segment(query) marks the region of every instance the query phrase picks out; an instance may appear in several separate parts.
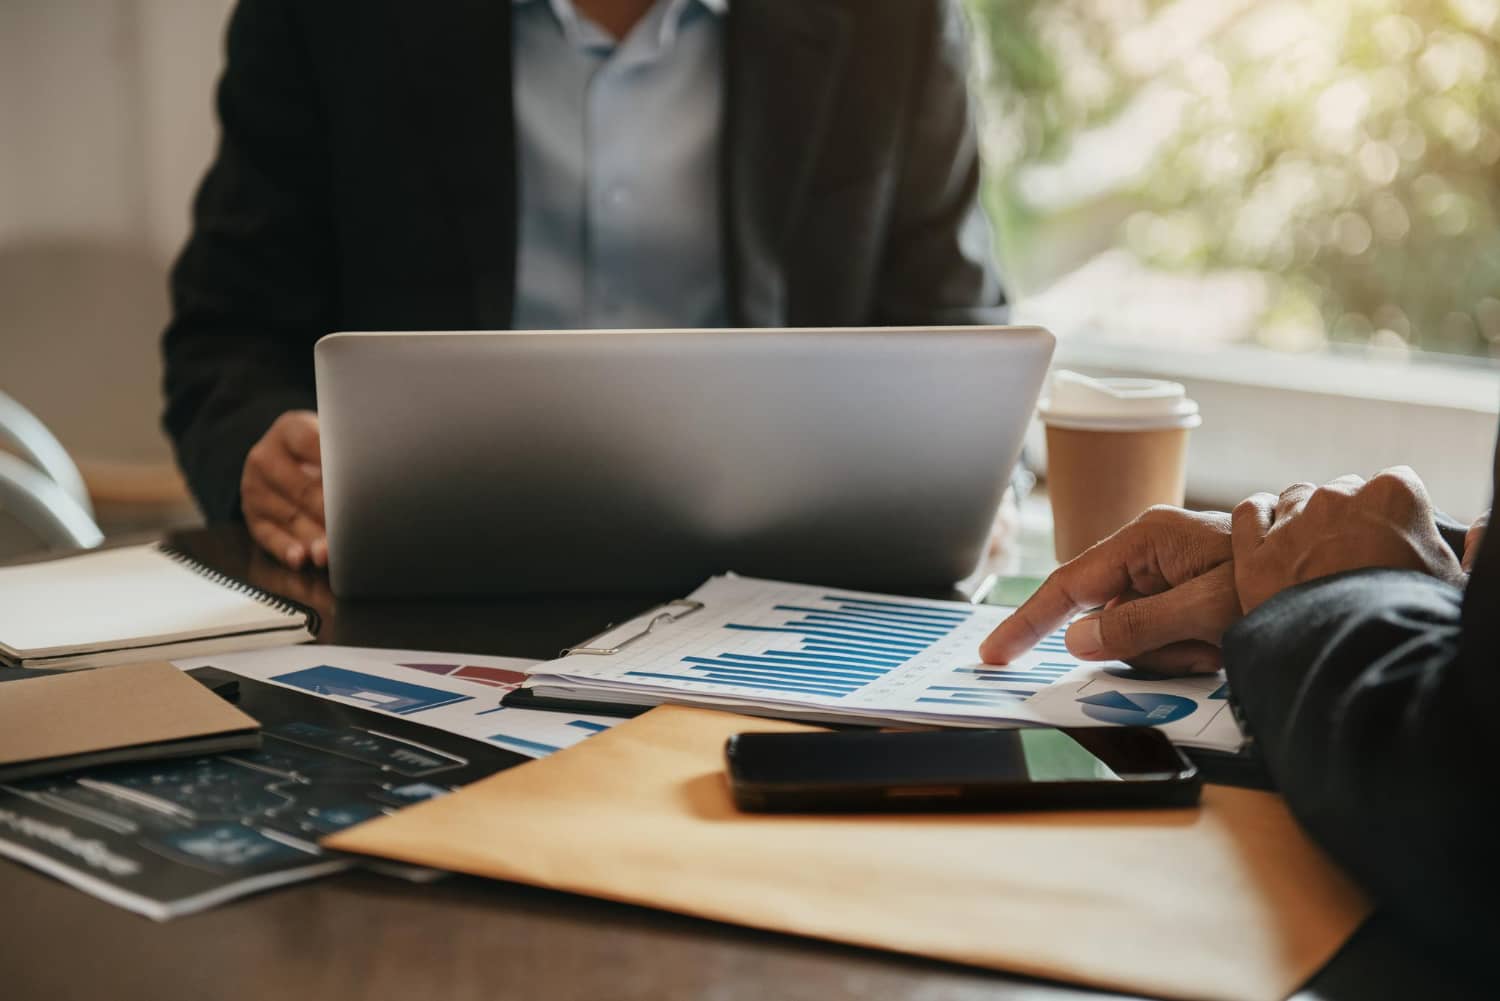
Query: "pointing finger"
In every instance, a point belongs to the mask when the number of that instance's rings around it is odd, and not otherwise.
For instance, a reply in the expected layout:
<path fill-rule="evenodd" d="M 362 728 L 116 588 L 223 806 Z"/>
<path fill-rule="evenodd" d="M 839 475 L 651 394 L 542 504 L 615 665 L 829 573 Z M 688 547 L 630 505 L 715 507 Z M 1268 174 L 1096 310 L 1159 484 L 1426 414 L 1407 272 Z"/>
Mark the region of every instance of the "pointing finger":
<path fill-rule="evenodd" d="M 1079 611 L 1098 606 L 1129 590 L 1131 583 L 1128 563 L 1125 557 L 1132 542 L 1126 538 L 1133 530 L 1127 529 L 1093 547 L 1049 576 L 1037 592 L 991 632 L 980 646 L 980 657 L 987 663 L 1004 664 L 1028 650 Z"/>

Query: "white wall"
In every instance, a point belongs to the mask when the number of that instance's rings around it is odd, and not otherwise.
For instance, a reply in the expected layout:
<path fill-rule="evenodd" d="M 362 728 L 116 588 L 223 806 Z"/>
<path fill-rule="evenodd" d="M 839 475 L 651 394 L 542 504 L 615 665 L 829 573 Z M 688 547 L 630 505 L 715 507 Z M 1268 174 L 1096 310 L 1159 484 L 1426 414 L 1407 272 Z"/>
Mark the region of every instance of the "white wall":
<path fill-rule="evenodd" d="M 160 407 L 158 339 L 167 316 L 166 273 L 187 231 L 189 201 L 214 147 L 213 88 L 222 63 L 223 28 L 233 0 L 3 0 L 0 4 L 0 387 L 35 410 L 79 460 L 140 463 L 165 462 L 171 453 L 157 426 Z"/>

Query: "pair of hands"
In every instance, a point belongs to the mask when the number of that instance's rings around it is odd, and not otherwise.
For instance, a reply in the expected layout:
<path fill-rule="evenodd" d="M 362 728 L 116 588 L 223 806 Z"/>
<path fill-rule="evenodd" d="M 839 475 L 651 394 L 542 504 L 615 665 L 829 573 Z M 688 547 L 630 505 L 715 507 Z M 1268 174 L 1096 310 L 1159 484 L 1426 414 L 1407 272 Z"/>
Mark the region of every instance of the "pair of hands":
<path fill-rule="evenodd" d="M 1195 513 L 1173 508 L 1154 508 L 1053 573 L 1033 597 L 990 634 L 979 650 L 986 663 L 1006 664 L 1082 610 L 1102 608 L 1074 622 L 1065 633 L 1068 650 L 1083 660 L 1126 660 L 1143 669 L 1165 674 L 1208 673 L 1221 667 L 1221 636 L 1234 623 L 1284 588 L 1347 570 L 1370 567 L 1414 569 L 1461 586 L 1466 571 L 1437 530 L 1432 504 L 1420 479 L 1407 467 L 1395 467 L 1369 479 L 1346 475 L 1321 486 L 1297 483 L 1276 496 L 1261 492 L 1240 503 L 1232 513 Z M 1476 555 L 1484 519 L 1469 529 L 1465 559 Z"/>

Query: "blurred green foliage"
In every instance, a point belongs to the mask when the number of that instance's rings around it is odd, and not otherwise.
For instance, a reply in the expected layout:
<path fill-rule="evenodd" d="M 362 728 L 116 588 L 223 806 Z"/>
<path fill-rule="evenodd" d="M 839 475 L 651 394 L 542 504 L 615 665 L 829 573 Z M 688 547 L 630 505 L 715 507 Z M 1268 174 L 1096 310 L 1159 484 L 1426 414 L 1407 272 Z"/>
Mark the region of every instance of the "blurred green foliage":
<path fill-rule="evenodd" d="M 1261 284 L 1256 315 L 1222 339 L 1249 340 L 1296 351 L 1349 343 L 1399 355 L 1412 349 L 1473 357 L 1500 356 L 1500 0 L 967 0 L 976 29 L 977 67 L 985 103 L 986 195 L 1020 294 L 1041 292 L 1105 251 L 1127 251 L 1145 270 L 1183 275 L 1246 274 Z M 1100 290 L 1129 309 L 1129 290 Z"/>

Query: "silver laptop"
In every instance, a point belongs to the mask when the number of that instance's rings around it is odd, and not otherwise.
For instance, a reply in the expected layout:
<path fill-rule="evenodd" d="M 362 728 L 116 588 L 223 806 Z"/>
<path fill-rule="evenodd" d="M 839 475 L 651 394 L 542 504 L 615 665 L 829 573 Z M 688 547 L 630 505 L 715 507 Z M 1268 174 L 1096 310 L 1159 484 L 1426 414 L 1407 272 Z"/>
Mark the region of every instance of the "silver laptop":
<path fill-rule="evenodd" d="M 340 596 L 559 593 L 681 592 L 720 572 L 874 589 L 943 589 L 971 572 L 980 556 L 1050 360 L 1054 337 L 1035 327 L 942 327 L 934 328 L 662 330 L 550 332 L 335 333 L 319 341 L 315 351 L 332 587 Z"/>

